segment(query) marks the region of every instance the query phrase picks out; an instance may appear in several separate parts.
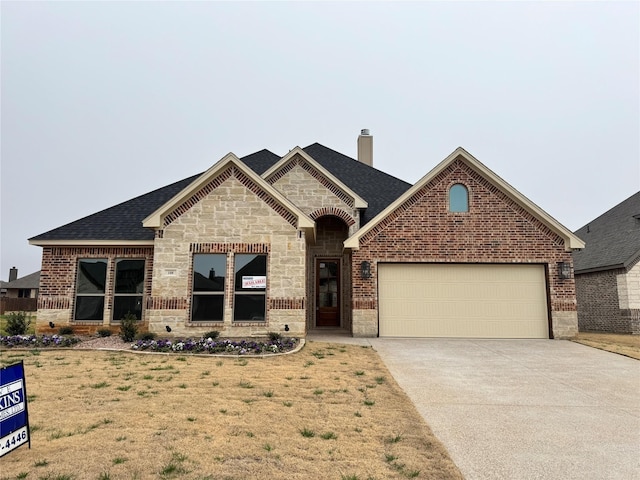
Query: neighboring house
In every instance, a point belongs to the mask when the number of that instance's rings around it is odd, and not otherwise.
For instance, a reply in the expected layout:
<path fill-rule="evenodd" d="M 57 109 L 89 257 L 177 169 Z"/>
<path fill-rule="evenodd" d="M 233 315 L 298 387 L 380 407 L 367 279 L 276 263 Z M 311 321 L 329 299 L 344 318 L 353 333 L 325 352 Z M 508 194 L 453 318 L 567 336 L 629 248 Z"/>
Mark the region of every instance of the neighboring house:
<path fill-rule="evenodd" d="M 43 247 L 41 287 L 38 314 L 38 327 L 44 331 L 49 321 L 88 330 L 117 325 L 126 312 L 134 313 L 151 332 L 164 333 L 167 325 L 175 336 L 195 336 L 217 328 L 225 337 L 241 337 L 276 332 L 299 337 L 314 329 L 339 328 L 357 336 L 568 338 L 578 333 L 574 279 L 561 277 L 558 265 L 572 266 L 571 250 L 585 246 L 581 240 L 460 147 L 413 186 L 372 167 L 372 137 L 364 130 L 358 138 L 358 161 L 318 144 L 293 149 L 282 158 L 264 149 L 241 159 L 230 153 L 204 172 L 29 239 L 31 244 Z"/>
<path fill-rule="evenodd" d="M 18 278 L 18 268 L 12 267 L 9 272 L 9 281 L 0 281 L 0 314 L 4 314 L 7 311 L 35 311 L 37 306 L 37 300 L 39 288 L 40 272 L 35 272 L 22 278 Z"/>
<path fill-rule="evenodd" d="M 583 250 L 574 252 L 574 261 L 579 327 L 580 331 L 595 331 L 640 334 L 640 192 L 638 192 L 581 228 L 575 233 L 585 240 L 586 246 Z"/>

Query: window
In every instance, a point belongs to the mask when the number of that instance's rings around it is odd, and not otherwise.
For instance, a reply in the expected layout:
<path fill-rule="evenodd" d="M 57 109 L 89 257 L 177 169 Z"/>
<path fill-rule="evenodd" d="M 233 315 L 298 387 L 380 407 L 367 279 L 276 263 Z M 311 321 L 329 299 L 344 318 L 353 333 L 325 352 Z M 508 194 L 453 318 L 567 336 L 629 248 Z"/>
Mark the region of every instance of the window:
<path fill-rule="evenodd" d="M 142 317 L 142 305 L 144 286 L 144 271 L 145 261 L 142 259 L 121 259 L 116 260 L 115 279 L 113 313 L 113 321 L 122 320 L 127 313 L 134 314 L 139 321 Z"/>
<path fill-rule="evenodd" d="M 226 269 L 227 265 L 225 254 L 194 254 L 193 279 L 192 314 L 192 321 L 223 321 L 224 311 L 224 300 Z"/>
<path fill-rule="evenodd" d="M 264 321 L 266 309 L 266 255 L 242 254 L 235 254 L 235 281 L 234 312 L 233 317 L 234 321 Z"/>
<path fill-rule="evenodd" d="M 74 319 L 79 321 L 86 320 L 103 320 L 107 264 L 107 259 L 81 259 L 78 263 L 78 269 L 76 289 L 76 293 L 75 312 Z"/>
<path fill-rule="evenodd" d="M 454 212 L 469 212 L 469 203 L 468 190 L 464 185 L 460 184 L 456 184 L 450 187 L 449 194 L 449 211 Z"/>

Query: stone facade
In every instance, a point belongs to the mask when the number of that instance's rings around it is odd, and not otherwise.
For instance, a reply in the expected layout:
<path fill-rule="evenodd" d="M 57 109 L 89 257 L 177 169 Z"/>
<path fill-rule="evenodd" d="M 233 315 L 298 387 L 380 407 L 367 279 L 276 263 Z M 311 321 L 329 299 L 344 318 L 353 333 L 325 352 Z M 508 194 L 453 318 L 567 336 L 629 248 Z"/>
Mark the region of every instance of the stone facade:
<path fill-rule="evenodd" d="M 286 165 L 267 179 L 269 183 L 310 217 L 315 220 L 324 216 L 334 216 L 339 218 L 349 226 L 349 234 L 354 233 L 359 227 L 359 212 L 354 206 L 354 200 L 349 194 L 331 183 L 332 182 L 300 156 L 296 156 Z"/>
<path fill-rule="evenodd" d="M 292 224 L 246 185 L 248 180 L 233 173 L 210 192 L 168 224 L 154 242 L 154 273 L 150 300 L 153 307 L 147 310 L 150 330 L 162 334 L 167 324 L 177 335 L 197 335 L 212 330 L 220 330 L 222 336 L 234 337 L 264 335 L 268 332 L 283 332 L 287 324 L 290 335 L 305 336 L 305 239 Z M 194 253 L 219 253 L 227 255 L 227 269 L 224 306 L 224 320 L 220 322 L 192 322 L 190 313 Z M 267 313 L 264 321 L 238 323 L 233 321 L 234 256 L 243 253 L 267 254 Z M 172 299 L 173 303 L 168 303 L 165 299 Z"/>
<path fill-rule="evenodd" d="M 589 331 L 630 334 L 640 334 L 640 261 L 628 270 L 622 268 L 576 275 L 576 295 L 578 303 L 578 311 L 579 331 Z"/>
<path fill-rule="evenodd" d="M 339 327 L 357 336 L 377 336 L 378 328 L 377 266 L 380 262 L 465 263 L 532 263 L 545 265 L 551 336 L 565 339 L 578 333 L 574 279 L 559 280 L 556 263 L 573 261 L 561 237 L 460 159 L 452 162 L 361 237 L 358 250 L 345 249 L 344 242 L 360 229 L 360 208 L 364 201 L 302 154 L 291 153 L 292 157 L 262 179 L 232 161 L 215 165 L 182 197 L 156 211 L 144 226 L 154 229 L 155 237 L 147 246 L 87 247 L 44 247 L 37 331 L 51 331 L 47 324 L 72 325 L 77 332 L 94 332 L 99 328 L 117 329 L 119 322 L 112 318 L 115 261 L 121 258 L 145 259 L 145 275 L 141 329 L 165 335 L 169 326 L 172 335 L 193 337 L 217 329 L 222 337 L 263 336 L 272 331 L 300 337 L 316 327 L 316 266 L 323 259 L 338 259 L 341 267 L 340 281 Z M 226 257 L 226 269 L 222 321 L 192 321 L 194 256 L 198 254 L 220 254 Z M 234 266 L 237 255 L 253 254 L 266 255 L 266 316 L 248 321 L 234 321 Z M 105 258 L 108 263 L 103 321 L 73 322 L 78 260 L 85 258 Z M 640 307 L 637 286 L 640 274 L 636 269 L 633 277 L 613 280 L 612 288 L 625 292 L 625 309 L 637 324 Z M 458 182 L 468 187 L 470 211 L 456 214 L 448 210 L 448 189 Z M 371 264 L 371 278 L 361 278 L 360 264 L 365 261 Z M 298 227 L 301 218 L 308 222 L 304 228 Z M 311 230 L 309 218 L 315 222 L 315 233 Z"/>
<path fill-rule="evenodd" d="M 377 284 L 377 265 L 382 262 L 467 263 L 533 263 L 546 265 L 549 304 L 553 338 L 569 338 L 577 334 L 577 318 L 573 279 L 559 280 L 556 262 L 572 262 L 571 255 L 565 249 L 563 240 L 530 214 L 460 160 L 451 164 L 360 239 L 360 248 L 353 253 L 353 289 L 352 293 L 354 325 L 352 330 L 360 336 L 376 336 L 378 327 L 375 319 L 378 307 Z M 469 193 L 469 212 L 451 213 L 448 206 L 448 192 L 450 187 L 458 183 L 465 185 Z M 361 279 L 358 271 L 363 260 L 371 263 L 371 279 Z"/>
<path fill-rule="evenodd" d="M 347 237 L 348 226 L 338 217 L 321 217 L 317 222 L 317 232 L 316 243 L 308 246 L 307 266 L 308 264 L 307 281 L 309 286 L 308 293 L 308 304 L 310 305 L 307 324 L 308 329 L 315 329 L 316 293 L 316 265 L 318 260 L 331 258 L 340 259 L 341 266 L 340 273 L 340 328 L 351 331 L 351 274 L 350 253 L 344 251 L 343 244 Z"/>

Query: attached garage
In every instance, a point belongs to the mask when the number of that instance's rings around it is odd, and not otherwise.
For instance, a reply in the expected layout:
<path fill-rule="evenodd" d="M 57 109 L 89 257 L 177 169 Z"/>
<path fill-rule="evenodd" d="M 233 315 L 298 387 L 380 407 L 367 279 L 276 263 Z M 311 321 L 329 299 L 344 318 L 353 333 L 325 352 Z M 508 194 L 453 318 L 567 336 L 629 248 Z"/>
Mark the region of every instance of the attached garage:
<path fill-rule="evenodd" d="M 433 264 L 413 263 L 409 264 L 379 263 L 378 268 L 379 336 L 384 337 L 454 337 L 477 338 L 549 338 L 548 309 L 545 266 L 538 264 Z"/>

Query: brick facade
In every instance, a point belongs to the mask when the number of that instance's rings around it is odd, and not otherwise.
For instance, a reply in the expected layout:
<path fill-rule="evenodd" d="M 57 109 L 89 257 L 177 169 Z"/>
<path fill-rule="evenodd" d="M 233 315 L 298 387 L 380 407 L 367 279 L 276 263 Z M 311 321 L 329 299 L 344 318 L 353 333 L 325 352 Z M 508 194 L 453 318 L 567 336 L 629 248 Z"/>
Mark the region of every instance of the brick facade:
<path fill-rule="evenodd" d="M 578 314 L 579 330 L 586 332 L 590 331 L 629 334 L 640 334 L 640 262 L 628 270 L 622 268 L 576 275 L 576 296 L 578 303 Z"/>
<path fill-rule="evenodd" d="M 77 333 L 93 333 L 100 328 L 107 328 L 118 329 L 112 317 L 115 263 L 117 259 L 133 258 L 145 260 L 145 281 L 143 297 L 147 296 L 151 290 L 151 282 L 153 267 L 153 247 L 43 247 L 36 331 L 40 333 L 52 333 L 48 322 L 53 322 L 57 327 L 65 325 L 72 325 Z M 96 258 L 107 259 L 107 271 L 105 299 L 104 320 L 100 321 L 87 321 L 79 322 L 73 321 L 73 317 L 76 289 L 76 280 L 78 265 L 78 260 Z M 148 319 L 143 311 L 141 328 L 146 329 L 148 325 Z"/>
<path fill-rule="evenodd" d="M 543 224 L 460 160 L 453 162 L 360 239 L 360 249 L 353 252 L 352 265 L 353 287 L 352 291 L 354 335 L 377 336 L 377 266 L 379 262 L 472 263 L 534 263 L 547 265 L 547 284 L 553 336 L 557 338 L 571 337 L 577 333 L 576 308 L 573 279 L 558 280 L 557 262 L 571 262 L 571 254 L 565 251 L 563 240 Z M 469 192 L 469 212 L 451 213 L 448 207 L 448 190 L 456 182 L 465 185 Z M 362 261 L 371 262 L 371 279 L 360 279 L 359 268 Z"/>
<path fill-rule="evenodd" d="M 196 190 L 167 210 L 154 226 L 156 230 L 153 245 L 109 247 L 44 247 L 37 328 L 39 332 L 49 331 L 50 320 L 58 326 L 70 324 L 79 332 L 92 332 L 103 327 L 118 328 L 111 319 L 115 264 L 117 258 L 144 258 L 145 276 L 142 329 L 166 335 L 165 327 L 169 325 L 174 336 L 194 336 L 216 329 L 225 337 L 259 336 L 287 330 L 289 335 L 302 336 L 315 327 L 316 295 L 316 263 L 321 258 L 340 259 L 340 327 L 357 336 L 376 336 L 378 331 L 377 267 L 380 262 L 469 263 L 533 263 L 545 265 L 551 335 L 556 338 L 568 338 L 578 333 L 574 279 L 558 280 L 557 262 L 572 262 L 562 238 L 536 217 L 461 160 L 453 161 L 360 238 L 359 250 L 344 249 L 344 241 L 360 229 L 360 212 L 351 193 L 336 184 L 311 162 L 298 154 L 263 181 L 233 163 L 214 171 Z M 192 322 L 191 311 L 194 255 L 199 253 L 225 254 L 227 261 L 223 320 L 215 322 Z M 266 317 L 261 321 L 234 322 L 234 260 L 236 255 L 248 253 L 267 255 Z M 78 259 L 103 258 L 108 259 L 104 321 L 73 322 Z M 465 184 L 469 193 L 469 212 L 451 214 L 448 207 L 448 190 L 455 183 Z M 627 292 L 627 313 L 637 324 L 640 301 L 634 292 L 634 282 L 623 283 L 621 289 Z M 296 225 L 302 212 L 315 221 L 316 228 L 314 240 Z M 364 260 L 371 263 L 371 278 L 361 279 L 360 266 Z M 273 189 L 291 201 L 299 210 L 285 206 Z"/>

